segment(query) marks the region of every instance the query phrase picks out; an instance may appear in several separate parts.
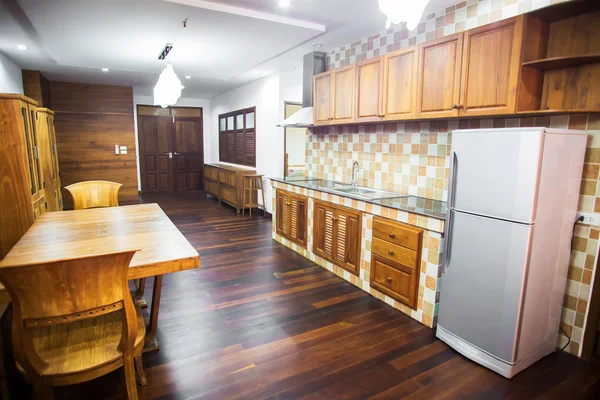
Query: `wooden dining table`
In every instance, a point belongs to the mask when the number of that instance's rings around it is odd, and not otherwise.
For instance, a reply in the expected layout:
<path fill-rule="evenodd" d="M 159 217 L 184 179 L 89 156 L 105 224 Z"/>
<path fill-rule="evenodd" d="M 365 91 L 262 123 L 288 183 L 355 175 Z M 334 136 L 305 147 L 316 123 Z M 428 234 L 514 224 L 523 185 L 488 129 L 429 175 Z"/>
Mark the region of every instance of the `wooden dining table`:
<path fill-rule="evenodd" d="M 156 337 L 163 275 L 175 272 L 198 268 L 200 264 L 199 254 L 156 203 L 116 207 L 44 213 L 0 262 L 0 266 L 18 266 L 110 252 L 138 249 L 129 265 L 129 278 L 133 280 L 154 277 L 149 323 L 146 335 L 144 351 L 158 350 L 158 343 Z M 0 299 L 7 296 L 5 289 L 0 284 Z"/>

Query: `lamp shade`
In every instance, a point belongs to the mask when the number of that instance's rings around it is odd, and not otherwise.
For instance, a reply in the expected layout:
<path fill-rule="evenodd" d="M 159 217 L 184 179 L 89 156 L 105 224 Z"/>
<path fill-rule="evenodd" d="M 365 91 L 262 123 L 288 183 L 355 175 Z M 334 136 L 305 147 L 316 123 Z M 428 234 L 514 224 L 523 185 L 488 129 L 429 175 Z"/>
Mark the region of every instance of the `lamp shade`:
<path fill-rule="evenodd" d="M 174 71 L 172 64 L 168 64 L 163 70 L 160 75 L 156 85 L 153 90 L 154 100 L 154 105 L 159 105 L 164 108 L 170 105 L 174 105 L 181 96 L 181 92 L 184 87 Z"/>

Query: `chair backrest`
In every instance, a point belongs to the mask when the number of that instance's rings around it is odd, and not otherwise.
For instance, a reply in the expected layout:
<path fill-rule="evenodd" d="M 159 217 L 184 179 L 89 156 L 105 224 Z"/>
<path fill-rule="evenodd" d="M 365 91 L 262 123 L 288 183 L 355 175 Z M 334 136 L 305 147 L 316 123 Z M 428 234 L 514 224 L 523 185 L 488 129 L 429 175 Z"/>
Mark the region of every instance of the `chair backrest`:
<path fill-rule="evenodd" d="M 24 369 L 31 374 L 41 375 L 48 365 L 34 350 L 31 330 L 59 324 L 66 324 L 122 310 L 123 332 L 119 349 L 124 353 L 133 352 L 137 330 L 136 313 L 128 287 L 128 269 L 130 261 L 137 250 L 129 250 L 124 252 L 102 254 L 58 261 L 20 266 L 5 265 L 0 268 L 0 281 L 6 288 L 13 304 L 13 345 L 16 358 Z"/>
<path fill-rule="evenodd" d="M 90 208 L 109 207 L 114 207 L 119 206 L 118 199 L 118 193 L 122 184 L 108 181 L 97 180 L 93 181 L 84 181 L 69 185 L 65 187 L 69 192 L 73 199 L 74 209 L 78 210 Z"/>

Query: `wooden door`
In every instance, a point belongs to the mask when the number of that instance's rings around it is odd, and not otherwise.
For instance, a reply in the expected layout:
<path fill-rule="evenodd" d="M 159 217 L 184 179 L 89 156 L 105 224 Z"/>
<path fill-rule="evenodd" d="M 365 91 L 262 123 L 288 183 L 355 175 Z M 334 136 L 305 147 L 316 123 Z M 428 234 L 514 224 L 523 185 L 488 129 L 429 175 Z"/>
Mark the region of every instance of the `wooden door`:
<path fill-rule="evenodd" d="M 287 237 L 289 236 L 290 228 L 290 207 L 288 195 L 284 192 L 280 190 L 277 190 L 276 195 L 276 230 L 277 234 Z"/>
<path fill-rule="evenodd" d="M 143 193 L 167 193 L 174 191 L 173 178 L 172 145 L 173 141 L 172 126 L 172 118 L 169 116 L 158 116 L 138 115 L 138 135 L 140 143 L 140 158 L 142 189 Z"/>
<path fill-rule="evenodd" d="M 382 114 L 386 120 L 397 120 L 414 118 L 416 114 L 417 94 L 418 60 L 418 53 L 416 45 L 408 48 L 402 49 L 385 55 L 383 64 L 384 68 Z"/>
<path fill-rule="evenodd" d="M 464 35 L 459 115 L 469 116 L 499 114 L 511 114 L 515 112 L 518 79 L 521 66 L 521 43 L 523 36 L 523 16 L 520 16 L 466 31 Z"/>
<path fill-rule="evenodd" d="M 336 209 L 334 219 L 334 239 L 333 260 L 336 264 L 354 274 L 358 274 L 360 265 L 361 235 L 361 228 L 360 213 Z"/>
<path fill-rule="evenodd" d="M 289 232 L 289 238 L 293 241 L 303 246 L 306 246 L 307 226 L 307 217 L 308 201 L 306 197 L 290 194 L 289 199 L 290 206 L 288 207 L 290 211 L 289 219 L 290 223 Z"/>
<path fill-rule="evenodd" d="M 332 71 L 332 96 L 333 100 L 331 120 L 336 123 L 353 122 L 355 121 L 355 97 L 356 75 L 356 64 L 352 64 L 352 65 L 336 69 Z"/>
<path fill-rule="evenodd" d="M 356 74 L 356 121 L 379 121 L 383 115 L 382 107 L 384 74 L 383 68 L 384 62 L 384 57 L 380 56 L 375 58 L 358 63 Z"/>
<path fill-rule="evenodd" d="M 313 107 L 314 119 L 314 125 L 320 125 L 329 124 L 332 118 L 332 76 L 331 72 L 326 72 L 314 76 L 313 81 L 313 95 L 314 103 Z"/>
<path fill-rule="evenodd" d="M 463 40 L 463 34 L 460 33 L 420 44 L 418 48 L 419 54 L 418 82 L 417 91 L 417 116 L 429 118 L 442 118 L 458 116 L 458 106 L 460 98 L 460 85 L 461 63 Z"/>
<path fill-rule="evenodd" d="M 329 260 L 333 260 L 334 248 L 334 209 L 320 202 L 315 202 L 313 235 L 313 253 L 321 257 Z"/>
<path fill-rule="evenodd" d="M 201 190 L 204 188 L 203 181 L 204 154 L 203 145 L 203 135 L 202 118 L 188 117 L 175 117 L 174 122 L 174 133 L 173 142 L 175 185 L 175 190 L 181 192 L 195 190 Z"/>

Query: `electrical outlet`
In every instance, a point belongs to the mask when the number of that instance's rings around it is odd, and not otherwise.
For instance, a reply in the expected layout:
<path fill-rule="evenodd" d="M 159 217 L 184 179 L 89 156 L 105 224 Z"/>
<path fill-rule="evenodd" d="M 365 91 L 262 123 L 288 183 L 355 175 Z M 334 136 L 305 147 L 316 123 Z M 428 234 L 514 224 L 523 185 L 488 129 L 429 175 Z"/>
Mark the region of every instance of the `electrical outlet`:
<path fill-rule="evenodd" d="M 595 226 L 600 226 L 600 214 L 596 213 L 581 213 L 578 215 L 583 216 L 584 220 L 580 223 Z"/>

